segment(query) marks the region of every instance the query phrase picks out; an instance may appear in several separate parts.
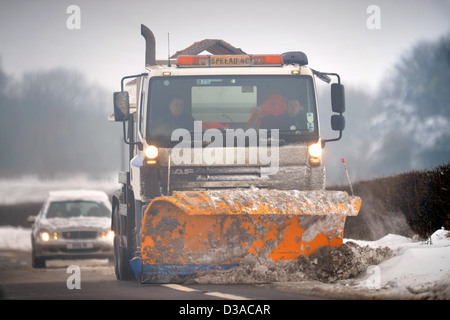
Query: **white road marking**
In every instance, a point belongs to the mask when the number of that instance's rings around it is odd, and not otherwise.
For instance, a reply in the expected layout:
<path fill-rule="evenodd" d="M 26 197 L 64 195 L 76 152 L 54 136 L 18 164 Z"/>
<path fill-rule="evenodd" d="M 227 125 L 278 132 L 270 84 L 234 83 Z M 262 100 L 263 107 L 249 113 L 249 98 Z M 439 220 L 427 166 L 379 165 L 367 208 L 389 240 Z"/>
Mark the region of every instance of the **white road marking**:
<path fill-rule="evenodd" d="M 205 295 L 212 296 L 224 299 L 233 300 L 251 300 L 249 298 L 232 294 L 228 294 L 219 292 L 206 292 Z M 201 292 L 198 290 L 194 289 L 176 284 L 163 284 L 162 286 L 180 291 L 187 292 Z"/>
<path fill-rule="evenodd" d="M 206 295 L 213 296 L 225 299 L 232 300 L 251 300 L 251 299 L 241 296 L 231 294 L 227 294 L 218 292 L 208 292 L 204 294 Z"/>
<path fill-rule="evenodd" d="M 163 286 L 173 289 L 186 292 L 198 292 L 199 290 L 194 289 L 175 284 L 163 284 Z"/>

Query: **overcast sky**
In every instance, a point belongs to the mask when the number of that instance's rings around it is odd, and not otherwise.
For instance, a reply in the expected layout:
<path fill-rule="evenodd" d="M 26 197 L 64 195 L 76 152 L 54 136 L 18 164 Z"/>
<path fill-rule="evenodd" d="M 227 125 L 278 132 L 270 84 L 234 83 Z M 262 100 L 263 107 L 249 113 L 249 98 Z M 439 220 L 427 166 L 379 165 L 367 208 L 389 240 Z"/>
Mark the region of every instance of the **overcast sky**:
<path fill-rule="evenodd" d="M 145 24 L 155 33 L 157 44 L 157 58 L 167 58 L 167 34 L 170 33 L 170 50 L 172 54 L 200 40 L 208 38 L 220 38 L 249 53 L 281 53 L 286 51 L 301 50 L 308 55 L 310 66 L 318 70 L 339 73 L 342 77 L 344 84 L 375 89 L 378 83 L 403 52 L 419 40 L 435 39 L 450 29 L 450 0 L 407 1 L 403 0 L 348 0 L 334 1 L 326 0 L 310 1 L 288 0 L 267 1 L 255 0 L 228 0 L 224 1 L 208 0 L 130 0 L 126 1 L 104 0 L 87 1 L 83 0 L 0 0 L 0 52 L 1 66 L 8 75 L 19 78 L 24 72 L 50 69 L 56 67 L 68 67 L 85 73 L 88 80 L 99 84 L 110 90 L 118 90 L 121 77 L 140 72 L 144 64 L 144 41 L 140 34 L 140 23 Z M 67 9 L 71 4 L 80 7 L 80 29 L 68 29 L 67 20 L 73 18 L 73 12 L 67 13 Z M 374 4 L 379 8 L 378 13 L 367 9 Z"/>

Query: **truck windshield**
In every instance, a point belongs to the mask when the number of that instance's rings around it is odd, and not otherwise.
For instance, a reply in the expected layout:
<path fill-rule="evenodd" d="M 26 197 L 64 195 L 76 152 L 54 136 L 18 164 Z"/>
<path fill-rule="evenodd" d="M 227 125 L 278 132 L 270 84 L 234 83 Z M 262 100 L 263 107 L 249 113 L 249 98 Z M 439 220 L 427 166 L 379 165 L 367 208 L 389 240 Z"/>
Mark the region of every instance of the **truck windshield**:
<path fill-rule="evenodd" d="M 229 129 L 278 129 L 280 138 L 292 137 L 296 140 L 303 140 L 318 136 L 318 124 L 316 102 L 312 78 L 308 76 L 286 76 L 282 75 L 252 76 L 235 76 L 200 76 L 152 77 L 149 83 L 149 93 L 147 119 L 147 138 L 170 139 L 173 131 L 180 128 L 193 132 L 197 130 L 219 129 L 225 131 Z"/>

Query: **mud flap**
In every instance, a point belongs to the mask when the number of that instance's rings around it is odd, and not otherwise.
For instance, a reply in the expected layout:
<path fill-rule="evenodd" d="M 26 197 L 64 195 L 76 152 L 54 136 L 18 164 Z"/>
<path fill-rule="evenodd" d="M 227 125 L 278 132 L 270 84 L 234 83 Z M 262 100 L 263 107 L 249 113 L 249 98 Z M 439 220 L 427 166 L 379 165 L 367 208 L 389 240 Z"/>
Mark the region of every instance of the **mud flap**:
<path fill-rule="evenodd" d="M 136 258 L 134 270 L 141 282 L 170 282 L 174 277 L 214 268 L 228 268 L 238 265 L 240 260 L 247 255 L 253 254 L 276 261 L 296 259 L 302 254 L 307 256 L 322 246 L 337 246 L 341 244 L 346 216 L 358 215 L 361 201 L 358 197 L 350 197 L 346 192 L 318 191 L 281 191 L 257 190 L 246 190 L 190 192 L 178 192 L 171 196 L 154 199 L 147 209 L 143 220 L 142 231 L 141 257 Z"/>

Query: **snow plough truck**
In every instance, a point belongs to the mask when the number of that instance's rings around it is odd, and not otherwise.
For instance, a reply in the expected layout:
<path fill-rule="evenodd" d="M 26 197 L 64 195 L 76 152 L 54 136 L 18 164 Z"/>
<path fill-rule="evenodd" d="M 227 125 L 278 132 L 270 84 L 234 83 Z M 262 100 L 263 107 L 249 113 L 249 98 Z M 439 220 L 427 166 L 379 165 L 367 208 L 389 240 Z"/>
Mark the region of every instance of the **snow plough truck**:
<path fill-rule="evenodd" d="M 345 192 L 325 190 L 325 169 L 321 158 L 326 143 L 340 139 L 345 126 L 343 114 L 345 107 L 344 89 L 338 74 L 321 72 L 309 68 L 307 56 L 300 51 L 277 54 L 208 54 L 182 55 L 162 61 L 155 59 L 155 36 L 146 26 L 141 25 L 141 33 L 146 42 L 145 65 L 141 73 L 122 77 L 121 91 L 114 93 L 114 113 L 109 120 L 122 122 L 127 163 L 118 178 L 122 186 L 112 197 L 115 269 L 117 279 L 123 280 L 135 277 L 142 283 L 168 283 L 199 271 L 238 266 L 249 254 L 274 261 L 296 259 L 301 255 L 307 256 L 322 246 L 338 246 L 342 244 L 346 216 L 357 216 L 362 200 Z M 316 78 L 331 84 L 331 127 L 340 135 L 329 140 L 320 137 L 316 88 Z"/>

